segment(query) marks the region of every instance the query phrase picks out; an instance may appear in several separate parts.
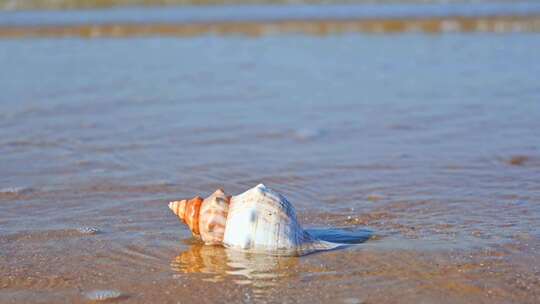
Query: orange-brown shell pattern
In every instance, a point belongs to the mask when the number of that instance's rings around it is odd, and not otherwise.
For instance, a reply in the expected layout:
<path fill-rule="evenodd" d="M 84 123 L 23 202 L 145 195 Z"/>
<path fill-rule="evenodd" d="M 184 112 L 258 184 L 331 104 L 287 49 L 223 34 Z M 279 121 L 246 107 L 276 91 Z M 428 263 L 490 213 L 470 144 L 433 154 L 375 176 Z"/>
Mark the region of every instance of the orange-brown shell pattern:
<path fill-rule="evenodd" d="M 207 244 L 221 244 L 223 240 L 228 212 L 230 197 L 226 195 L 222 189 L 218 189 L 214 193 L 204 200 L 201 206 L 199 217 L 199 229 L 202 240 Z"/>
<path fill-rule="evenodd" d="M 200 237 L 205 243 L 215 245 L 222 244 L 225 230 L 225 225 L 228 213 L 230 197 L 226 195 L 222 189 L 218 189 L 211 195 L 204 200 L 198 196 L 188 200 L 173 201 L 169 203 L 169 207 L 175 215 L 189 227 L 194 236 Z"/>
<path fill-rule="evenodd" d="M 201 206 L 203 202 L 203 198 L 197 196 L 189 200 L 174 201 L 169 203 L 169 207 L 178 218 L 184 222 L 190 229 L 195 236 L 200 236 L 199 221 L 199 217 Z"/>

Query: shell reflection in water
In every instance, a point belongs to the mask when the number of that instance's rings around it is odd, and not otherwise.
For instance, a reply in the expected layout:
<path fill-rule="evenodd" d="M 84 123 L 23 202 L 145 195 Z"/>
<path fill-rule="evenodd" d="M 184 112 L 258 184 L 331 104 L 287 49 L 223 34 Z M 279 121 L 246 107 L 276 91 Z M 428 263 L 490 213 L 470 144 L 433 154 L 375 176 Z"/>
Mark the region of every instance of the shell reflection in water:
<path fill-rule="evenodd" d="M 248 284 L 255 288 L 255 291 L 263 292 L 267 288 L 273 287 L 276 283 L 277 279 L 292 275 L 290 268 L 298 264 L 298 259 L 294 257 L 275 256 L 238 251 L 218 246 L 210 246 L 199 243 L 192 245 L 185 251 L 176 257 L 171 263 L 171 268 L 175 271 L 186 274 L 201 273 L 209 276 L 203 279 L 206 281 L 219 282 L 227 279 L 231 279 L 237 284 L 245 285 Z"/>

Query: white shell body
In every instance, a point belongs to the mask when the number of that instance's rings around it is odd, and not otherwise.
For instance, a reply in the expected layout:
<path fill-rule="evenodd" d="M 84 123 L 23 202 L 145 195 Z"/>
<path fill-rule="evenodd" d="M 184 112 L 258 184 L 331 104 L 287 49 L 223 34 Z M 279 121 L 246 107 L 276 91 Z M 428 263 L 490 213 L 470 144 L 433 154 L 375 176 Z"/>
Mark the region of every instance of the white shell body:
<path fill-rule="evenodd" d="M 295 210 L 291 203 L 284 197 L 261 184 L 243 193 L 231 198 L 225 229 L 223 244 L 228 247 L 237 249 L 280 253 L 287 254 L 304 254 L 315 251 L 333 249 L 340 245 L 315 239 L 307 232 L 303 230 L 297 219 Z"/>

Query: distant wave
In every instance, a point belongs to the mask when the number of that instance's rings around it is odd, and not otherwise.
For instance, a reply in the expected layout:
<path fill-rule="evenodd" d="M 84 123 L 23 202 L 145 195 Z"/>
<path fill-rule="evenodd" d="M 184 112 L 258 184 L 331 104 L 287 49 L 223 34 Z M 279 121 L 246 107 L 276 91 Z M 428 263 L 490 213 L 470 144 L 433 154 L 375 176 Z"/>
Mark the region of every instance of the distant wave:
<path fill-rule="evenodd" d="M 30 9 L 34 10 L 65 9 L 87 9 L 104 8 L 124 6 L 164 6 L 181 5 L 185 6 L 189 5 L 196 6 L 219 5 L 244 4 L 334 4 L 335 2 L 331 0 L 237 0 L 233 1 L 229 0 L 0 0 L 0 10 L 26 10 Z M 377 4 L 400 3 L 463 3 L 498 3 L 505 2 L 510 3 L 515 1 L 509 0 L 504 1 L 482 0 L 478 1 L 472 0 L 342 0 L 341 3 L 354 4 Z"/>
<path fill-rule="evenodd" d="M 441 33 L 452 32 L 540 32 L 540 2 L 520 2 L 518 3 L 488 3 L 402 4 L 383 4 L 299 5 L 282 6 L 262 5 L 258 6 L 236 5 L 205 7 L 188 6 L 184 7 L 150 8 L 133 7 L 110 10 L 32 11 L 0 12 L 0 38 L 29 37 L 87 37 L 176 36 L 218 35 L 238 35 L 257 36 L 275 34 L 296 34 L 325 35 L 355 32 L 370 33 L 390 33 L 413 32 Z"/>

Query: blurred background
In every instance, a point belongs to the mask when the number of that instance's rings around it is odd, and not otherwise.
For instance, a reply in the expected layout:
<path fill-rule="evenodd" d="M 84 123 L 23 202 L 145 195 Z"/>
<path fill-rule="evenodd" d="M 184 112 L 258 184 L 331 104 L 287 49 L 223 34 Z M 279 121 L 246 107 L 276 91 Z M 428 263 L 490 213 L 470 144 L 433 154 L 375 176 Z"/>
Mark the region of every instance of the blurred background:
<path fill-rule="evenodd" d="M 515 3 L 520 1 L 510 0 L 501 0 L 497 1 L 491 0 L 349 0 L 339 1 L 317 0 L 305 0 L 301 1 L 293 0 L 238 0 L 234 1 L 218 0 L 0 0 L 1 7 L 5 9 L 53 9 L 100 8 L 124 6 L 157 6 L 166 5 L 170 6 L 175 5 L 223 5 L 246 4 L 335 4 L 337 3 L 360 4 L 404 3 L 483 3 L 498 2 Z"/>
<path fill-rule="evenodd" d="M 325 1 L 242 1 L 116 0 L 83 1 L 77 0 L 24 1 L 12 0 L 0 0 L 0 36 L 7 37 L 34 36 L 80 36 L 84 37 L 121 36 L 188 36 L 204 34 L 238 34 L 254 36 L 281 33 L 299 33 L 323 35 L 329 34 L 359 32 L 369 33 L 400 32 L 535 32 L 539 29 L 538 14 L 540 10 L 540 3 L 533 1 L 434 1 L 394 0 L 371 1 L 363 0 L 337 2 Z"/>
<path fill-rule="evenodd" d="M 540 215 L 540 1 L 347 1 L 93 0 L 0 0 L 0 274 L 0 303 L 76 303 L 102 299 L 144 303 L 159 302 L 213 303 L 217 302 L 402 303 L 537 303 L 540 293 Z M 222 186 L 228 194 L 237 194 L 262 182 L 293 201 L 301 220 L 309 228 L 340 228 L 347 231 L 369 231 L 373 237 L 361 246 L 298 258 L 255 257 L 197 243 L 166 207 L 169 200 L 207 195 Z"/>

